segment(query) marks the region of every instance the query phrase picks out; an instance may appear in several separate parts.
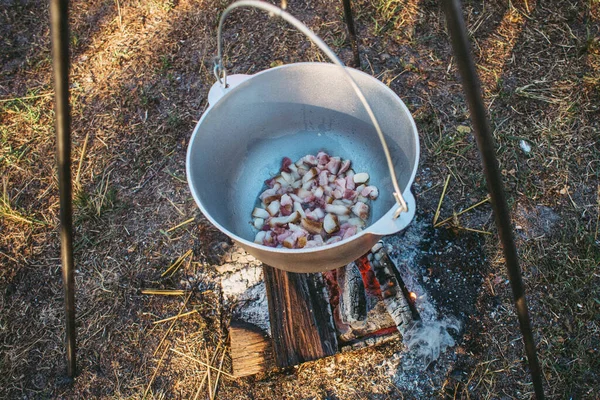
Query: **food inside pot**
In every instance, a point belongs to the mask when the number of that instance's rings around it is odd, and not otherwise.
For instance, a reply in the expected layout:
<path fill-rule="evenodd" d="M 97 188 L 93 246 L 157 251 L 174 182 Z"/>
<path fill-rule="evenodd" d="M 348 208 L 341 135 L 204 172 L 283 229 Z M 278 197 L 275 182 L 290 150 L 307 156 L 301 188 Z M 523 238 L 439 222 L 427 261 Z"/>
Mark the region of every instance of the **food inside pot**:
<path fill-rule="evenodd" d="M 258 197 L 257 204 L 252 213 L 254 226 L 258 231 L 253 242 L 272 247 L 301 248 L 315 247 L 340 241 L 356 234 L 364 228 L 369 217 L 370 210 L 369 203 L 377 198 L 379 193 L 377 187 L 369 184 L 369 175 L 365 172 L 356 173 L 351 167 L 351 161 L 332 156 L 321 150 L 317 155 L 307 155 L 294 162 L 288 157 L 283 157 L 278 175 L 265 181 L 266 188 Z"/>

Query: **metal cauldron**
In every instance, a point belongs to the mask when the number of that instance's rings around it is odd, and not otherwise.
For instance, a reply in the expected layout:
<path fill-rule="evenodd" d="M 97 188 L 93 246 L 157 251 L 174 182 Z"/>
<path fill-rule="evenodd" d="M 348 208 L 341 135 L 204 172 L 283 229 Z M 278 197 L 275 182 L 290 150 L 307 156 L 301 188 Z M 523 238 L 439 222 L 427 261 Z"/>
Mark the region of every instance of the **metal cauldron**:
<path fill-rule="evenodd" d="M 362 256 L 383 236 L 399 232 L 409 224 L 415 213 L 415 201 L 410 189 L 416 173 L 419 159 L 419 138 L 413 118 L 405 105 L 392 90 L 375 78 L 356 69 L 323 63 L 296 63 L 269 69 L 253 75 L 234 75 L 229 77 L 226 85 L 216 82 L 209 94 L 209 106 L 195 127 L 188 149 L 186 167 L 188 181 L 193 197 L 207 219 L 251 254 L 268 265 L 292 272 L 319 272 L 343 266 Z M 252 242 L 256 232 L 251 223 L 251 214 L 266 179 L 279 170 L 281 159 L 286 156 L 295 160 L 307 154 L 315 154 L 321 150 L 352 161 L 352 168 L 357 172 L 369 172 L 371 183 L 379 188 L 379 198 L 370 204 L 371 212 L 367 228 L 356 235 L 334 244 L 308 249 L 273 248 Z M 385 138 L 395 173 L 407 210 L 395 218 L 399 207 L 394 196 L 394 187 L 385 154 L 372 119 L 349 82 L 348 72 L 370 106 Z"/>

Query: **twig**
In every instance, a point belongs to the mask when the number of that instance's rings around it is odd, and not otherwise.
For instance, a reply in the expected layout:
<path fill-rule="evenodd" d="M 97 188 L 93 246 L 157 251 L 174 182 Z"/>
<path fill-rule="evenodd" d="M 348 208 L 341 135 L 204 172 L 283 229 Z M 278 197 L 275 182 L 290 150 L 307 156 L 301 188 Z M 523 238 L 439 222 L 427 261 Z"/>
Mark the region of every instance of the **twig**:
<path fill-rule="evenodd" d="M 80 180 L 80 173 L 82 166 L 83 159 L 86 151 L 89 137 L 89 133 L 87 133 L 84 142 L 81 154 L 78 165 L 77 172 L 76 171 L 75 185 L 78 185 Z"/>
<path fill-rule="evenodd" d="M 205 374 L 199 386 L 195 396 L 194 395 L 194 400 L 197 400 L 198 396 L 199 396 L 200 392 L 204 386 L 204 384 L 208 376 L 208 368 L 205 372 Z M 220 349 L 221 344 L 221 340 L 217 346 L 215 353 L 213 356 L 213 358 L 211 361 L 211 365 L 215 360 L 217 355 Z"/>
<path fill-rule="evenodd" d="M 175 323 L 176 323 L 177 319 L 174 319 L 167 331 L 166 331 L 153 354 L 155 356 L 158 351 L 162 345 L 166 338 L 173 328 Z M 181 313 L 186 306 L 192 294 L 193 293 L 190 293 L 183 304 L 178 313 L 178 315 L 181 314 Z"/>
<path fill-rule="evenodd" d="M 444 224 L 465 213 L 489 201 L 490 200 L 489 196 L 483 200 L 463 210 L 458 213 L 453 215 L 453 216 L 446 219 L 434 225 L 435 228 L 439 227 Z"/>
<path fill-rule="evenodd" d="M 53 90 L 52 92 L 35 95 L 14 98 L 0 99 L 0 103 L 8 102 L 12 101 L 21 100 L 25 100 L 51 96 L 55 95 Z"/>
<path fill-rule="evenodd" d="M 197 310 L 192 310 L 192 311 L 181 314 L 180 314 L 163 319 L 159 320 L 153 322 L 153 324 L 157 324 L 170 321 L 176 319 L 182 318 L 183 317 L 188 316 L 192 314 L 197 313 Z"/>
<path fill-rule="evenodd" d="M 186 294 L 184 290 L 173 290 L 153 289 L 144 289 L 140 292 L 143 294 L 150 295 L 167 295 L 178 296 Z"/>
<path fill-rule="evenodd" d="M 142 399 L 145 399 L 157 374 L 158 371 L 162 364 L 164 358 L 168 349 L 168 346 L 163 352 L 159 361 L 145 391 Z"/>
<path fill-rule="evenodd" d="M 181 256 L 172 264 L 161 274 L 161 277 L 165 277 L 167 274 L 171 273 L 171 275 L 175 273 L 183 263 L 186 258 L 193 253 L 191 249 L 185 253 Z"/>
<path fill-rule="evenodd" d="M 214 386 L 213 398 L 215 398 L 218 387 L 220 376 L 225 355 L 226 352 L 224 347 L 222 354 L 219 366 L 219 371 L 217 374 L 216 380 Z"/>
<path fill-rule="evenodd" d="M 208 392 L 210 400 L 213 400 L 211 380 L 210 368 L 208 369 L 207 370 Z M 211 365 L 212 363 L 209 356 L 208 350 L 209 349 L 205 348 L 205 352 L 207 363 L 208 361 Z"/>
<path fill-rule="evenodd" d="M 440 210 L 446 191 L 451 175 L 448 175 L 445 182 L 442 193 L 440 197 L 435 215 L 434 214 L 433 224 L 435 227 L 438 217 L 439 219 Z"/>
<path fill-rule="evenodd" d="M 206 363 L 193 357 L 187 355 L 181 352 L 180 352 L 173 348 L 170 350 L 182 356 L 198 363 L 205 366 L 206 367 L 216 371 L 221 371 L 221 374 L 228 377 L 232 379 L 236 379 L 236 377 L 224 371 Z"/>
<path fill-rule="evenodd" d="M 488 231 L 479 230 L 465 227 L 461 226 L 459 226 L 458 229 L 469 231 L 477 233 L 486 234 L 491 235 L 492 233 Z"/>
<path fill-rule="evenodd" d="M 171 228 L 166 231 L 167 233 L 175 230 L 192 222 L 195 220 L 195 217 L 193 217 Z"/>

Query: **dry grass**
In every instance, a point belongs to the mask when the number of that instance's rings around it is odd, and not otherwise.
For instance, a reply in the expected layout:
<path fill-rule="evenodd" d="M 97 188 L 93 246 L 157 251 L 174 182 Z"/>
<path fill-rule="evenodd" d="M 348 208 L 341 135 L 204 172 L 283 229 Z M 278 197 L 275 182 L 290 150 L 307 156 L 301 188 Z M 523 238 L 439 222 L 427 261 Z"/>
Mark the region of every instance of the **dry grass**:
<path fill-rule="evenodd" d="M 194 124 L 206 106 L 206 96 L 213 79 L 211 70 L 217 18 L 229 1 L 117 1 L 72 2 L 72 40 L 73 165 L 75 192 L 78 337 L 80 374 L 73 387 L 64 382 L 62 292 L 57 234 L 58 204 L 54 162 L 53 103 L 47 17 L 44 2 L 3 2 L 0 14 L 0 172 L 3 177 L 0 213 L 0 397 L 53 398 L 398 398 L 411 394 L 400 393 L 382 365 L 403 347 L 398 343 L 309 363 L 291 371 L 233 381 L 228 376 L 231 367 L 227 351 L 227 320 L 215 281 L 219 245 L 227 239 L 198 214 L 185 182 L 185 149 Z M 600 215 L 600 5 L 599 1 L 525 1 L 465 2 L 465 10 L 508 193 L 515 218 L 516 232 L 549 398 L 594 398 L 600 390 L 598 298 L 600 254 L 598 238 Z M 354 0 L 364 70 L 384 81 L 403 98 L 417 121 L 423 146 L 417 186 L 421 219 L 432 221 L 447 177 L 452 176 L 439 210 L 438 232 L 445 234 L 445 218 L 459 213 L 461 227 L 494 232 L 490 209 L 486 203 L 460 214 L 486 197 L 484 182 L 440 8 L 430 0 Z M 481 235 L 488 261 L 481 267 L 476 309 L 453 360 L 454 369 L 433 389 L 439 398 L 530 398 L 531 388 L 496 236 Z M 252 11 L 241 11 L 228 22 L 225 34 L 226 62 L 232 73 L 252 73 L 281 63 L 322 60 L 317 50 L 285 25 Z M 340 6 L 337 2 L 290 0 L 287 8 L 321 35 L 346 61 L 351 59 Z M 168 296 L 142 294 L 149 288 L 176 295 Z M 520 149 L 521 140 L 532 146 L 529 154 Z M 462 240 L 470 233 L 458 229 L 454 235 Z"/>

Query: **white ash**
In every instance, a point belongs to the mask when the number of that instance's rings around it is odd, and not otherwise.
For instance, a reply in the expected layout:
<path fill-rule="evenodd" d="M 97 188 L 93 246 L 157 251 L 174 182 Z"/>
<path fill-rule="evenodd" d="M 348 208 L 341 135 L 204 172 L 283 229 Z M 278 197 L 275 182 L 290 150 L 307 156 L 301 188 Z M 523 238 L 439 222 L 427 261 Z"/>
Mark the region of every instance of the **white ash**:
<path fill-rule="evenodd" d="M 270 325 L 268 313 L 268 306 L 262 268 L 262 264 L 256 259 L 236 246 L 230 257 L 226 258 L 229 262 L 216 268 L 220 273 L 222 270 L 221 283 L 221 289 L 225 306 L 232 308 L 233 315 L 244 321 L 255 325 L 265 331 L 270 335 Z"/>
<path fill-rule="evenodd" d="M 403 233 L 385 238 L 388 249 L 388 254 L 397 267 L 408 290 L 418 295 L 415 304 L 422 320 L 413 325 L 404 333 L 403 342 L 406 347 L 403 351 L 386 360 L 380 365 L 392 378 L 399 389 L 420 396 L 427 396 L 433 389 L 432 382 L 427 382 L 423 378 L 424 370 L 432 368 L 437 371 L 448 371 L 452 365 L 452 360 L 457 356 L 452 352 L 446 350 L 454 346 L 455 342 L 450 334 L 457 334 L 461 328 L 460 320 L 452 316 L 440 317 L 435 304 L 418 280 L 420 269 L 419 261 L 423 254 L 423 246 L 425 231 L 429 226 L 426 222 L 415 219 L 412 223 Z M 445 372 L 433 374 L 437 376 L 445 376 Z"/>

